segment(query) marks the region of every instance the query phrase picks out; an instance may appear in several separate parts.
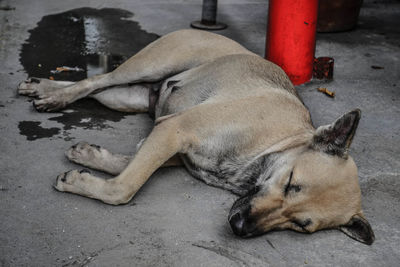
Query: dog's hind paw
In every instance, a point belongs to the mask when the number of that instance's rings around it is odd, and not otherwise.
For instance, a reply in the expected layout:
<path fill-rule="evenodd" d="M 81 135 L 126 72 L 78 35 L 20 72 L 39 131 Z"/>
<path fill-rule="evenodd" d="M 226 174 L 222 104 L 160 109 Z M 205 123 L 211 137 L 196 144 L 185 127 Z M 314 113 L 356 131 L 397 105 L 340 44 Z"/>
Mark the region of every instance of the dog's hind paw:
<path fill-rule="evenodd" d="M 68 86 L 74 84 L 74 82 L 64 81 L 56 81 L 44 78 L 39 78 L 31 77 L 19 84 L 17 90 L 18 94 L 27 96 L 32 97 L 42 98 L 46 94 L 50 94 L 58 90 Z"/>
<path fill-rule="evenodd" d="M 57 96 L 57 94 L 52 94 L 54 95 L 41 95 L 39 99 L 33 101 L 33 105 L 36 110 L 40 112 L 51 112 L 59 110 L 63 108 L 67 105 L 67 104 L 66 100 L 65 102 L 62 97 Z"/>
<path fill-rule="evenodd" d="M 32 77 L 23 82 L 18 85 L 18 94 L 22 95 L 37 98 L 33 102 L 33 106 L 37 111 L 42 112 L 46 111 L 49 112 L 58 110 L 64 108 L 69 102 L 69 95 L 62 92 L 59 90 L 71 84 L 73 82 L 58 81 L 54 81 L 47 79 L 40 78 L 36 78 Z"/>
<path fill-rule="evenodd" d="M 40 85 L 41 79 L 33 77 L 31 77 L 24 81 L 19 84 L 17 90 L 18 94 L 33 97 L 35 97 L 39 95 L 41 90 L 41 86 Z"/>

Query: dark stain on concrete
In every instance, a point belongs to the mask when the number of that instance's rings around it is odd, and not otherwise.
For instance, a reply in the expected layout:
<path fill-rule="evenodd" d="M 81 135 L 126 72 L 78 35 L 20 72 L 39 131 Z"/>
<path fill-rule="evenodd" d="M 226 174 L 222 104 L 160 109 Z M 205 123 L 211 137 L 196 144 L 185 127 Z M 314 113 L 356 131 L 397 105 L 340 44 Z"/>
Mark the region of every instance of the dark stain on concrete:
<path fill-rule="evenodd" d="M 60 133 L 60 129 L 58 128 L 44 128 L 40 126 L 41 122 L 37 121 L 20 121 L 18 125 L 19 131 L 20 129 L 20 134 L 26 136 L 27 140 L 31 141 L 42 138 L 47 138 L 51 137 Z"/>
<path fill-rule="evenodd" d="M 79 127 L 86 129 L 97 129 L 110 128 L 112 127 L 106 124 L 107 121 L 118 122 L 126 115 L 129 113 L 124 113 L 112 110 L 107 108 L 103 106 L 93 99 L 83 99 L 68 106 L 59 116 L 51 117 L 49 120 L 58 122 L 64 125 L 63 130 L 67 131 L 71 129 Z"/>
<path fill-rule="evenodd" d="M 127 59 L 160 36 L 142 30 L 137 22 L 128 19 L 132 17 L 133 13 L 120 9 L 106 8 L 102 9 L 80 8 L 57 14 L 45 16 L 38 23 L 36 28 L 30 30 L 30 36 L 22 47 L 20 55 L 20 62 L 30 77 L 51 78 L 58 80 L 78 81 L 94 75 L 112 71 Z M 65 109 L 73 112 L 62 111 L 61 115 L 49 119 L 64 124 L 63 131 L 78 127 L 89 129 L 100 129 L 108 127 L 107 121 L 118 122 L 128 114 L 113 111 L 90 99 L 79 100 Z M 82 68 L 84 71 L 53 73 L 50 71 L 62 66 Z"/>

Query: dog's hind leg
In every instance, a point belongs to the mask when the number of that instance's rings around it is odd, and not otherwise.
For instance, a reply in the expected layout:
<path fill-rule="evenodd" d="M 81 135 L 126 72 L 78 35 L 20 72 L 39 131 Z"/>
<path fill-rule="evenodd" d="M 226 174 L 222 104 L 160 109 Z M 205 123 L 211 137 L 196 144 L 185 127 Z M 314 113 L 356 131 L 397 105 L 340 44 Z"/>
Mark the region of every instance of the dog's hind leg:
<path fill-rule="evenodd" d="M 100 200 L 106 203 L 115 205 L 127 203 L 136 193 L 148 179 L 152 173 L 164 164 L 169 159 L 177 153 L 184 152 L 194 139 L 187 133 L 182 130 L 177 120 L 172 118 L 156 126 L 136 154 L 134 158 L 122 172 L 115 178 L 106 180 L 94 176 L 86 172 L 72 171 L 62 174 L 57 177 L 55 188 L 60 191 L 69 192 Z"/>
<path fill-rule="evenodd" d="M 149 102 L 150 86 L 146 86 L 141 84 L 135 84 L 133 85 L 124 85 L 112 87 L 94 94 L 89 95 L 89 97 L 94 98 L 102 104 L 111 109 L 123 112 L 133 112 L 137 113 L 142 112 L 149 112 Z"/>
<path fill-rule="evenodd" d="M 17 90 L 18 94 L 33 97 L 35 97 L 46 94 L 46 93 L 55 91 L 55 90 L 63 88 L 75 84 L 75 82 L 67 81 L 58 81 L 42 78 L 31 77 L 26 80 L 20 83 Z"/>
<path fill-rule="evenodd" d="M 230 54 L 245 53 L 251 53 L 237 43 L 229 39 L 222 36 L 202 31 L 187 30 L 183 30 L 165 35 L 147 46 L 110 73 L 94 76 L 76 83 L 72 85 L 53 92 L 50 92 L 37 96 L 41 99 L 33 101 L 35 106 L 39 111 L 53 111 L 61 108 L 102 88 L 131 83 L 156 82 L 219 57 Z"/>
<path fill-rule="evenodd" d="M 92 93 L 96 90 L 119 84 L 125 83 L 116 81 L 115 84 L 110 77 L 111 72 L 106 74 L 97 75 L 75 83 L 69 86 L 62 88 L 58 90 L 48 91 L 37 95 L 38 99 L 34 100 L 33 104 L 35 108 L 39 111 L 53 111 L 58 110 L 73 102 L 77 100 L 85 97 Z"/>
<path fill-rule="evenodd" d="M 88 96 L 94 99 L 111 109 L 124 112 L 147 112 L 149 104 L 149 87 L 141 84 L 115 86 L 93 94 Z M 24 95 L 32 97 L 36 97 L 75 84 L 77 82 L 65 81 L 58 81 L 42 78 L 29 77 L 26 81 L 20 83 L 18 87 L 18 92 L 20 95 Z"/>

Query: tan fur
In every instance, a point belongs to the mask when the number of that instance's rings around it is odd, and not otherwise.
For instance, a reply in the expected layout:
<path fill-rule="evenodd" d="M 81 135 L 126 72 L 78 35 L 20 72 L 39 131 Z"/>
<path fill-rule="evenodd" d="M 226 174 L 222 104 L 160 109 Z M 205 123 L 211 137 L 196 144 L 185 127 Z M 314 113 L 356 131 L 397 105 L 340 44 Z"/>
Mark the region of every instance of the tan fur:
<path fill-rule="evenodd" d="M 304 232 L 313 232 L 323 228 L 341 227 L 345 233 L 362 242 L 373 243 L 373 232 L 362 214 L 360 189 L 358 183 L 357 168 L 352 158 L 346 155 L 360 118 L 360 111 L 356 110 L 344 115 L 333 124 L 315 129 L 311 122 L 310 115 L 287 76 L 279 67 L 252 53 L 235 42 L 219 35 L 193 30 L 184 30 L 169 34 L 149 45 L 111 73 L 100 75 L 75 83 L 51 82 L 43 79 L 34 84 L 29 80 L 19 85 L 19 94 L 38 96 L 33 105 L 40 111 L 50 111 L 62 108 L 80 98 L 91 96 L 111 108 L 118 110 L 144 112 L 149 109 L 148 100 L 150 87 L 159 84 L 159 99 L 155 108 L 156 125 L 128 165 L 130 158 L 122 155 L 115 155 L 103 149 L 74 147 L 67 152 L 67 157 L 76 163 L 118 175 L 111 179 L 105 180 L 84 172 L 73 171 L 62 174 L 57 178 L 56 189 L 98 199 L 106 203 L 116 205 L 126 203 L 133 197 L 154 171 L 163 165 L 180 164 L 174 156 L 179 155 L 190 172 L 207 183 L 227 189 L 244 196 L 233 205 L 229 219 L 234 232 L 240 235 L 247 235 L 264 232 L 274 229 L 291 229 Z M 254 192 L 249 188 L 248 193 L 246 187 L 258 188 Z"/>
<path fill-rule="evenodd" d="M 288 224 L 293 218 L 313 218 L 313 224 L 306 228 L 307 232 L 313 232 L 320 229 L 333 227 L 339 225 L 345 224 L 356 213 L 361 213 L 361 195 L 357 175 L 357 169 L 352 159 L 344 160 L 345 159 L 331 157 L 327 155 L 320 155 L 320 152 L 311 151 L 304 153 L 301 157 L 297 159 L 295 164 L 292 182 L 302 186 L 302 192 L 288 197 L 284 198 L 282 194 L 282 189 L 287 181 L 287 176 L 284 176 L 271 187 L 268 196 L 254 199 L 251 212 L 255 214 L 263 214 L 267 210 L 273 210 L 273 213 L 268 214 L 268 218 L 261 220 L 260 223 L 264 229 L 285 228 L 289 228 L 300 231 L 296 225 Z"/>

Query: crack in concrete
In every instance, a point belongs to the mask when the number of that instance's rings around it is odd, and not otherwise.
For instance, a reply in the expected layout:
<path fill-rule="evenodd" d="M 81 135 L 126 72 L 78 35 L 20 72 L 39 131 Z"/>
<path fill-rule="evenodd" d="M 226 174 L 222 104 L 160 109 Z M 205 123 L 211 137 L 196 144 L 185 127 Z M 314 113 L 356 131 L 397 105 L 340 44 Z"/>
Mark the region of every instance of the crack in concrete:
<path fill-rule="evenodd" d="M 76 257 L 79 258 L 69 262 L 68 262 L 62 265 L 62 267 L 73 266 L 77 266 L 82 267 L 86 266 L 98 256 L 105 251 L 111 251 L 117 248 L 123 247 L 128 245 L 130 244 L 125 244 L 121 243 L 119 244 L 118 244 L 108 248 L 102 248 L 89 253 L 82 253 L 82 256 L 80 257 Z"/>
<path fill-rule="evenodd" d="M 192 247 L 193 246 L 205 249 L 213 252 L 230 260 L 234 262 L 240 266 L 264 266 L 267 264 L 271 264 L 265 259 L 260 257 L 246 252 L 231 248 L 222 246 L 217 244 L 213 241 L 209 242 L 205 241 L 199 241 L 201 242 L 192 243 Z"/>
<path fill-rule="evenodd" d="M 287 258 L 277 249 L 269 239 L 266 239 L 267 243 L 273 248 L 271 249 L 275 249 L 273 250 L 277 252 L 276 253 L 280 255 L 281 259 L 285 261 L 286 262 L 287 262 Z"/>
<path fill-rule="evenodd" d="M 267 243 L 275 250 L 277 250 L 270 240 L 266 239 Z"/>

